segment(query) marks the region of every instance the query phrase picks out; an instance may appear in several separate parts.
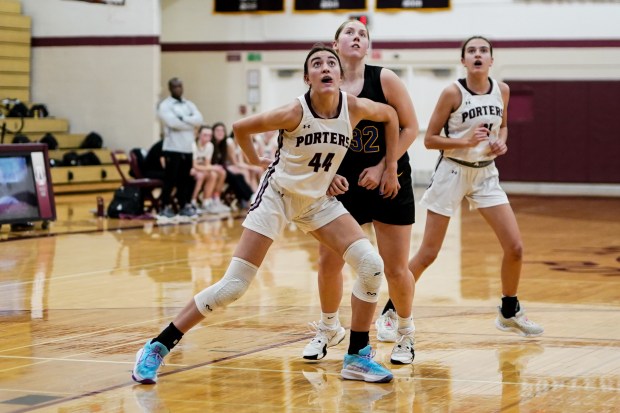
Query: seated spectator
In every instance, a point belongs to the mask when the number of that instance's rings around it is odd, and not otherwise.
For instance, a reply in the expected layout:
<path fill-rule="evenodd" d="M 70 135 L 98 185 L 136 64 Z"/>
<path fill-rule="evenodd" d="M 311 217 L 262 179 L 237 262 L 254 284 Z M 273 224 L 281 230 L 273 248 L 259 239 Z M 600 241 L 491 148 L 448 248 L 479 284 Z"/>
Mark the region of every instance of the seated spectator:
<path fill-rule="evenodd" d="M 195 180 L 194 190 L 192 194 L 191 203 L 197 211 L 217 214 L 220 213 L 230 212 L 230 208 L 221 202 L 220 197 L 225 183 L 226 175 L 225 169 L 220 165 L 214 165 L 210 162 L 214 151 L 214 146 L 212 142 L 212 128 L 207 125 L 199 127 L 197 139 L 193 147 L 193 165 L 190 174 Z M 202 191 L 202 201 L 199 206 L 198 197 Z"/>
<path fill-rule="evenodd" d="M 160 140 L 152 146 L 148 151 L 144 159 L 142 166 L 142 173 L 144 177 L 155 179 L 164 179 L 165 158 L 163 156 L 162 152 L 163 140 Z"/>
<path fill-rule="evenodd" d="M 249 203 L 253 193 L 252 189 L 241 172 L 241 170 L 236 164 L 236 160 L 234 154 L 236 145 L 233 139 L 227 137 L 226 128 L 223 123 L 219 122 L 213 125 L 214 151 L 212 159 L 212 164 L 219 164 L 227 171 L 226 181 L 233 192 L 241 208 L 245 209 L 249 207 Z"/>
<path fill-rule="evenodd" d="M 261 143 L 262 151 L 263 155 L 260 155 L 271 159 L 275 159 L 275 156 L 278 149 L 278 135 L 279 137 L 278 131 L 271 131 L 256 135 L 258 141 L 259 139 Z"/>
<path fill-rule="evenodd" d="M 230 166 L 231 170 L 237 171 L 238 173 L 242 174 L 254 194 L 258 189 L 260 179 L 265 170 L 263 167 L 250 164 L 247 160 L 247 158 L 237 143 L 234 139 L 234 135 L 231 136 L 234 143 L 234 165 Z M 253 142 L 259 156 L 264 156 L 262 141 L 259 136 L 254 135 L 252 138 Z"/>

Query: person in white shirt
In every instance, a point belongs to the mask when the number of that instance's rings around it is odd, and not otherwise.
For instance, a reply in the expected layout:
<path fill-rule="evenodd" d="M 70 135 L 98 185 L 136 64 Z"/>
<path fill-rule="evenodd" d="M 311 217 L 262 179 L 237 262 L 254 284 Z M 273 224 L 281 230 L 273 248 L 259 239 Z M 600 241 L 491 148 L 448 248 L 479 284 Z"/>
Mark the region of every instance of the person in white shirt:
<path fill-rule="evenodd" d="M 172 191 L 176 187 L 176 198 L 179 208 L 179 215 L 186 217 L 196 216 L 196 212 L 190 202 L 192 188 L 189 177 L 193 162 L 192 147 L 195 135 L 195 129 L 203 123 L 203 117 L 194 103 L 182 97 L 183 93 L 183 82 L 176 77 L 169 80 L 168 84 L 171 95 L 159 103 L 157 110 L 157 114 L 163 125 L 164 138 L 162 152 L 165 159 L 165 168 L 164 185 L 162 189 L 161 200 L 163 208 L 159 215 L 163 218 L 171 218 L 175 216 L 172 198 Z"/>

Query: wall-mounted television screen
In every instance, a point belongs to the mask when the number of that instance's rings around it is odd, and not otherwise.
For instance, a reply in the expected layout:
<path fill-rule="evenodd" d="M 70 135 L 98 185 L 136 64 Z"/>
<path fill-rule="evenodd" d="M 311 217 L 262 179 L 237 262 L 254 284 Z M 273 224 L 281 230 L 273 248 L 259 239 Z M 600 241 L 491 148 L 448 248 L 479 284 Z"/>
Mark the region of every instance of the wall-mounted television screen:
<path fill-rule="evenodd" d="M 46 144 L 35 144 L 0 144 L 0 224 L 9 223 L 22 223 L 36 221 L 51 221 L 56 219 L 56 213 Z"/>

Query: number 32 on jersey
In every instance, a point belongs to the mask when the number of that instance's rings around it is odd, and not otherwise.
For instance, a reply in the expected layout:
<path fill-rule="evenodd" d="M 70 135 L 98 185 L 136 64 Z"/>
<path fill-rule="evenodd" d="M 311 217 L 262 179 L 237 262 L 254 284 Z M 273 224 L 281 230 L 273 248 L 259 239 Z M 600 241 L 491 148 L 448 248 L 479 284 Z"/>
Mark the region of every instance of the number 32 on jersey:
<path fill-rule="evenodd" d="M 378 135 L 378 129 L 374 126 L 366 126 L 361 131 L 356 127 L 353 132 L 353 137 L 349 149 L 355 152 L 374 153 L 379 152 L 380 148 L 377 143 Z"/>

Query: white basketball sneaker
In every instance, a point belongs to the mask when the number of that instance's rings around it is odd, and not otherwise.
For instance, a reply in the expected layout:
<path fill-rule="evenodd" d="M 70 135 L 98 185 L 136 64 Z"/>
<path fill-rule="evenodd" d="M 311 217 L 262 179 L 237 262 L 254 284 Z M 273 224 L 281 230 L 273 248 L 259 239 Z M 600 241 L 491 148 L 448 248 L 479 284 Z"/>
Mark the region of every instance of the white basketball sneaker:
<path fill-rule="evenodd" d="M 302 355 L 304 359 L 313 360 L 319 360 L 325 357 L 327 353 L 327 348 L 339 344 L 345 337 L 345 329 L 341 326 L 339 321 L 335 328 L 330 329 L 321 322 L 317 323 L 313 322 L 308 324 L 316 333 L 315 337 L 305 346 Z"/>
<path fill-rule="evenodd" d="M 398 319 L 397 315 L 394 310 L 390 309 L 376 320 L 375 324 L 377 332 L 377 339 L 382 342 L 395 342 L 399 339 L 398 328 Z"/>
<path fill-rule="evenodd" d="M 503 317 L 500 306 L 497 306 L 498 314 L 495 323 L 497 329 L 508 332 L 514 332 L 525 337 L 533 337 L 542 335 L 544 331 L 543 327 L 530 320 L 526 317 L 523 309 L 516 313 L 515 316 L 507 319 Z"/>
<path fill-rule="evenodd" d="M 414 350 L 414 346 L 415 340 L 414 340 L 413 332 L 409 335 L 402 335 L 398 340 L 393 349 L 391 354 L 390 361 L 393 364 L 410 364 L 413 362 L 415 355 Z"/>

